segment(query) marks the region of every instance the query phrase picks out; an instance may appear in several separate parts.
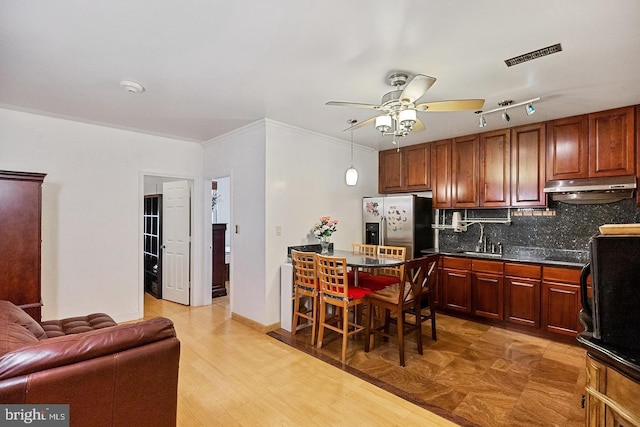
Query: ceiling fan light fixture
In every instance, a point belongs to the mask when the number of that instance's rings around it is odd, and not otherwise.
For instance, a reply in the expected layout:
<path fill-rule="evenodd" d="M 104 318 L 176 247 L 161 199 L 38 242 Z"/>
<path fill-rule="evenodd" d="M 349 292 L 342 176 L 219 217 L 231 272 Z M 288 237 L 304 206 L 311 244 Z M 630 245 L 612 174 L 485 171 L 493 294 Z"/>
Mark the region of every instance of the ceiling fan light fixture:
<path fill-rule="evenodd" d="M 400 125 L 410 130 L 415 123 L 417 119 L 417 115 L 416 110 L 412 109 L 407 109 L 400 111 L 398 118 Z"/>
<path fill-rule="evenodd" d="M 416 74 L 409 79 L 410 74 L 403 72 L 395 72 L 388 78 L 389 84 L 395 88 L 383 96 L 380 104 L 333 101 L 327 101 L 325 105 L 339 106 L 354 108 L 363 108 L 378 111 L 380 115 L 371 117 L 354 128 L 358 129 L 369 123 L 375 123 L 375 128 L 384 136 L 389 136 L 393 138 L 393 144 L 399 146 L 400 140 L 414 131 L 418 132 L 425 129 L 424 123 L 417 118 L 417 112 L 435 111 L 439 112 L 473 110 L 481 109 L 485 99 L 463 99 L 418 103 L 418 101 L 435 82 L 436 78 L 421 74 Z M 353 126 L 344 130 L 353 130 Z"/>
<path fill-rule="evenodd" d="M 387 133 L 391 128 L 392 126 L 392 120 L 391 116 L 387 115 L 382 115 L 377 117 L 376 116 L 375 125 L 376 129 L 383 134 Z"/>

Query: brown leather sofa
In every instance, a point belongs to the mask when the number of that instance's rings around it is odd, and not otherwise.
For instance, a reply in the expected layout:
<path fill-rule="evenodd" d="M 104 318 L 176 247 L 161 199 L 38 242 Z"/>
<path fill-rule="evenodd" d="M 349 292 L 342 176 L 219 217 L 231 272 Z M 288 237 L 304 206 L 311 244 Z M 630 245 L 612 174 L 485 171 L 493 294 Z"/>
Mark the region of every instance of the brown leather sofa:
<path fill-rule="evenodd" d="M 133 323 L 117 324 L 108 315 L 100 313 L 55 321 L 37 322 L 19 308 L 7 301 L 0 301 L 0 404 L 69 404 L 70 426 L 176 426 L 178 372 L 180 344 L 171 321 L 160 317 Z"/>

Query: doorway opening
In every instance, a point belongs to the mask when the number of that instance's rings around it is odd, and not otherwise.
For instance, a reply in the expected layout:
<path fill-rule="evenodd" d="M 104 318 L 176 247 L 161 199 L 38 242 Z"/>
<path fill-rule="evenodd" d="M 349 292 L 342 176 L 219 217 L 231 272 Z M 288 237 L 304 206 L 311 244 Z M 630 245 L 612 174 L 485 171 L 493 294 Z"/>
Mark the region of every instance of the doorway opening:
<path fill-rule="evenodd" d="M 191 223 L 193 180 L 175 177 L 143 175 L 143 229 L 142 260 L 142 294 L 147 293 L 158 299 L 164 299 L 185 305 L 190 305 L 193 262 L 191 243 L 192 225 Z M 141 314 L 145 308 L 141 303 Z"/>

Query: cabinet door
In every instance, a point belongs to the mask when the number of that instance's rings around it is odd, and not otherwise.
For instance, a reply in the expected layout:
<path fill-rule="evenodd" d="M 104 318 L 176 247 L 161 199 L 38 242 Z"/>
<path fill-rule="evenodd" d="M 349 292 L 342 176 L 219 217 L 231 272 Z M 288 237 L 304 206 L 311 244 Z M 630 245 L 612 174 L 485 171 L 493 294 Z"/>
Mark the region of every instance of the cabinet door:
<path fill-rule="evenodd" d="M 484 133 L 480 135 L 480 151 L 479 202 L 480 206 L 489 207 L 506 207 L 510 202 L 510 131 L 508 129 Z"/>
<path fill-rule="evenodd" d="M 578 317 L 580 308 L 580 285 L 546 281 L 542 281 L 542 326 L 543 330 L 568 335 L 576 335 L 579 331 Z"/>
<path fill-rule="evenodd" d="M 505 320 L 512 323 L 538 328 L 540 327 L 540 289 L 541 281 L 538 279 L 515 277 L 506 277 L 505 278 L 505 298 L 506 302 L 505 307 Z"/>
<path fill-rule="evenodd" d="M 586 178 L 588 175 L 588 154 L 589 120 L 587 115 L 582 115 L 551 121 L 547 123 L 547 179 L 550 180 Z"/>
<path fill-rule="evenodd" d="M 545 123 L 537 124 L 513 128 L 511 144 L 512 155 L 511 180 L 511 206 L 518 207 L 532 207 L 547 206 L 547 197 L 543 190 L 545 183 L 545 148 L 546 142 Z"/>
<path fill-rule="evenodd" d="M 478 190 L 479 170 L 479 135 L 471 135 L 458 138 L 454 138 L 452 144 L 452 206 L 464 208 L 479 206 Z"/>
<path fill-rule="evenodd" d="M 640 104 L 636 108 L 636 119 L 635 123 L 637 128 L 635 145 L 637 146 L 636 151 L 637 161 L 636 168 L 637 182 L 640 182 Z M 636 190 L 636 201 L 637 205 L 640 205 L 640 191 Z"/>
<path fill-rule="evenodd" d="M 431 165 L 432 187 L 432 196 L 433 208 L 451 208 L 451 178 L 452 174 L 451 165 L 452 159 L 451 140 L 444 140 L 431 143 Z"/>
<path fill-rule="evenodd" d="M 633 106 L 589 114 L 589 177 L 635 175 L 635 151 L 634 142 L 635 120 Z"/>
<path fill-rule="evenodd" d="M 471 276 L 469 271 L 452 269 L 445 269 L 443 271 L 443 307 L 449 309 L 466 313 L 471 313 Z"/>
<path fill-rule="evenodd" d="M 406 181 L 406 190 L 413 191 L 422 191 L 431 189 L 431 174 L 430 169 L 431 159 L 430 144 L 418 144 L 420 145 L 409 146 L 404 149 Z"/>
<path fill-rule="evenodd" d="M 483 317 L 501 320 L 503 319 L 503 277 L 498 275 L 483 273 L 474 273 L 472 275 L 473 308 L 473 314 Z"/>
<path fill-rule="evenodd" d="M 379 151 L 379 193 L 399 192 L 403 190 L 404 180 L 402 167 L 403 161 L 403 151 L 392 150 Z"/>

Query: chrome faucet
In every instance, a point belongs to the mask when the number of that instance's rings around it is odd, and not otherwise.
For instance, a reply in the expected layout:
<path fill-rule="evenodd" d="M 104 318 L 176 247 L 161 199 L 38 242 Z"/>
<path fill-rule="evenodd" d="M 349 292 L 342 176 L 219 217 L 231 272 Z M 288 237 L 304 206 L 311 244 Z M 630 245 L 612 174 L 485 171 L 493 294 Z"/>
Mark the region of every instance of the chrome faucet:
<path fill-rule="evenodd" d="M 476 246 L 476 252 L 486 252 L 486 243 L 483 223 L 477 222 L 480 227 L 480 236 L 478 242 Z"/>

